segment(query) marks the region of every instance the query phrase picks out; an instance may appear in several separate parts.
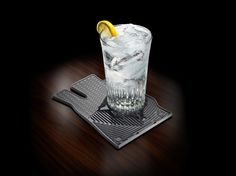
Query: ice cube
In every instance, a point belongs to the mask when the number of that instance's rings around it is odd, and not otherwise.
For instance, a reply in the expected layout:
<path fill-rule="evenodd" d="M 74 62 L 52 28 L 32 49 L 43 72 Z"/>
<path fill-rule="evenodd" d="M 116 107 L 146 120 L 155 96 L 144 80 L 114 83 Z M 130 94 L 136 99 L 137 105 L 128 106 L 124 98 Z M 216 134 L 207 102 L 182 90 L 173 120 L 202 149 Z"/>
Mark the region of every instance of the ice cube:
<path fill-rule="evenodd" d="M 136 64 L 133 62 L 141 61 L 144 55 L 143 51 L 139 50 L 135 50 L 132 54 L 133 55 L 129 55 L 121 59 L 121 62 L 120 60 L 119 65 L 134 67 L 132 64 Z"/>
<path fill-rule="evenodd" d="M 118 64 L 121 62 L 121 58 L 115 57 L 114 57 L 110 65 L 112 70 L 117 71 L 121 70 L 121 69 L 124 67 Z"/>
<path fill-rule="evenodd" d="M 104 54 L 105 58 L 106 61 L 111 62 L 113 58 L 113 56 L 110 56 L 112 55 L 108 52 L 104 50 Z"/>
<path fill-rule="evenodd" d="M 115 57 L 112 59 L 110 66 L 111 64 L 111 68 L 112 67 L 118 64 L 121 60 L 121 58 Z"/>

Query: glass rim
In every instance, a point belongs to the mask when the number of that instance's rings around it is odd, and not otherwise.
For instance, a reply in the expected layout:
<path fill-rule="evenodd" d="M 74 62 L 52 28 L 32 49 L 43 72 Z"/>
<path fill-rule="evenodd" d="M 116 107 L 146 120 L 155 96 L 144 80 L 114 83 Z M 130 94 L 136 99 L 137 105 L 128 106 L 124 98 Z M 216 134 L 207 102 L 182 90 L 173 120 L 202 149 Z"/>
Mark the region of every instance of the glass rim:
<path fill-rule="evenodd" d="M 145 29 L 150 32 L 151 37 L 150 38 L 147 42 L 144 42 L 148 44 L 151 40 L 152 42 L 153 37 L 152 32 L 147 28 L 143 26 L 134 24 L 133 25 L 141 27 Z M 113 46 L 112 46 L 107 43 L 101 36 L 101 33 L 100 35 L 100 40 L 108 46 L 114 48 L 118 48 Z M 113 26 L 117 27 L 116 26 L 124 25 L 126 24 L 118 24 Z"/>

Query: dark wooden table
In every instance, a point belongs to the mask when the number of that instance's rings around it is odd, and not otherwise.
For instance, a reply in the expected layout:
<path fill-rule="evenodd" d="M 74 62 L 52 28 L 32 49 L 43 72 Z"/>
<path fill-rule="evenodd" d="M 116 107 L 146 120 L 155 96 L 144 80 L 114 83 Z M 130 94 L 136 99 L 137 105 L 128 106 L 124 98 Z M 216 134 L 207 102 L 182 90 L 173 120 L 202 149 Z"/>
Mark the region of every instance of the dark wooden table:
<path fill-rule="evenodd" d="M 182 175 L 185 171 L 187 165 L 188 147 L 186 135 L 185 110 L 182 92 L 180 85 L 173 80 L 160 74 L 150 67 L 148 73 L 147 94 L 156 98 L 159 104 L 173 113 L 173 117 L 160 125 L 154 128 L 119 150 L 116 149 L 102 137 L 90 126 L 76 114 L 72 109 L 52 100 L 53 94 L 62 89 L 68 89 L 72 83 L 90 74 L 95 74 L 104 80 L 104 69 L 101 57 L 86 57 L 68 60 L 47 71 L 42 72 L 33 78 L 31 82 L 31 108 L 30 115 L 32 153 L 36 167 L 33 173 L 39 173 L 58 176 L 65 175 L 162 175 Z"/>

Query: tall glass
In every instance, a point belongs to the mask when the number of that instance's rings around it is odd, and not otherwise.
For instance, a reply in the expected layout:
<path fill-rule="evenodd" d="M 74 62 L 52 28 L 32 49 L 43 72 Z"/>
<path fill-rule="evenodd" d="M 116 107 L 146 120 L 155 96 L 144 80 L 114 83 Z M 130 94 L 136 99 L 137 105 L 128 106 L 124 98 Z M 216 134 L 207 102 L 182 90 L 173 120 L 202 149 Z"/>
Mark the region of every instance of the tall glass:
<path fill-rule="evenodd" d="M 151 32 L 146 28 L 142 26 L 130 24 L 123 24 L 115 26 L 118 33 L 118 37 L 109 37 L 101 35 L 100 40 L 102 48 L 103 58 L 105 73 L 107 92 L 107 101 L 108 105 L 111 109 L 122 113 L 137 112 L 142 110 L 145 104 L 146 85 L 148 68 L 149 54 L 151 45 L 152 37 Z"/>

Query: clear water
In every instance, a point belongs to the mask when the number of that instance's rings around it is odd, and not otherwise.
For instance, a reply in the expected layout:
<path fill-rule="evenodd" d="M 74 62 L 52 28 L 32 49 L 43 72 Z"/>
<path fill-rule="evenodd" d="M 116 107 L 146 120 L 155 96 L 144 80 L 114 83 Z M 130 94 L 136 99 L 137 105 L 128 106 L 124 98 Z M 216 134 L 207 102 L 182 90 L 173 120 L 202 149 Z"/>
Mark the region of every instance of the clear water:
<path fill-rule="evenodd" d="M 105 72 L 106 82 L 108 95 L 107 100 L 109 107 L 117 111 L 131 111 L 131 112 L 140 110 L 143 108 L 145 101 L 146 85 L 148 66 L 149 55 L 152 37 L 151 32 L 147 29 L 141 26 L 130 24 L 125 24 L 121 25 L 117 25 L 116 28 L 118 32 L 118 37 L 108 38 L 101 36 L 101 40 Z"/>

